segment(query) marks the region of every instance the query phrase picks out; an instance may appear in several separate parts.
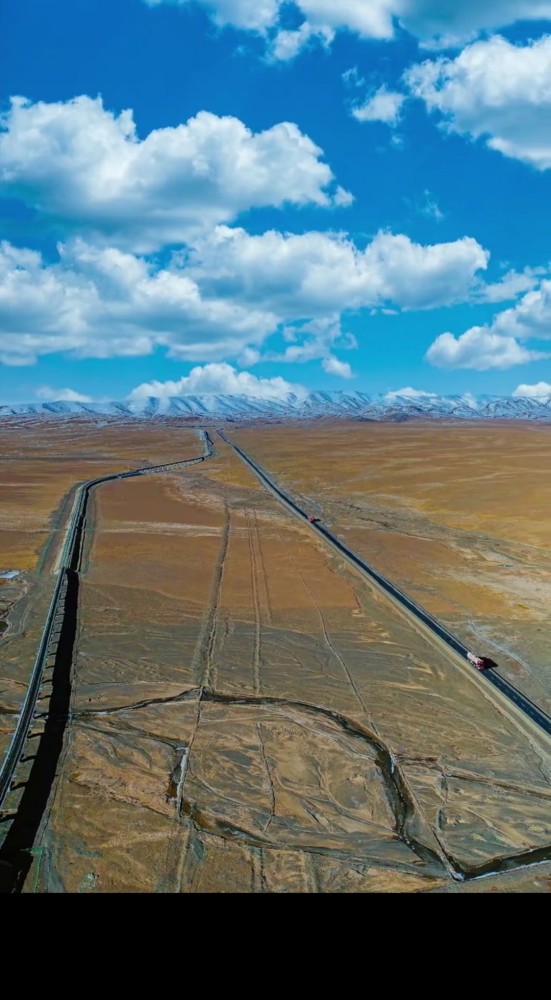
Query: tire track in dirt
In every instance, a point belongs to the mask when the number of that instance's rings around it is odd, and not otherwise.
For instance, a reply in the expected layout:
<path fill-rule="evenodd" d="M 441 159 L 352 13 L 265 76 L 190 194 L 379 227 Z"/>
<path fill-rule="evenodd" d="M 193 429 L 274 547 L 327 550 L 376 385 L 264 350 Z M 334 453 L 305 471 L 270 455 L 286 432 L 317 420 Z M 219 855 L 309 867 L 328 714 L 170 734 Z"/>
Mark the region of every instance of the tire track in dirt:
<path fill-rule="evenodd" d="M 193 672 L 199 675 L 199 687 L 196 718 L 190 740 L 184 751 L 180 767 L 180 774 L 175 801 L 173 833 L 167 854 L 167 867 L 171 864 L 170 857 L 177 854 L 175 869 L 175 892 L 182 893 L 184 884 L 192 885 L 197 864 L 196 837 L 193 832 L 188 832 L 183 845 L 178 848 L 181 837 L 182 825 L 181 821 L 184 799 L 186 781 L 191 764 L 191 757 L 193 746 L 201 721 L 201 710 L 206 688 L 216 683 L 217 673 L 213 654 L 219 625 L 219 613 L 223 580 L 231 531 L 231 514 L 227 497 L 227 486 L 229 470 L 229 454 L 226 463 L 226 477 L 223 487 L 224 517 L 218 558 L 214 569 L 213 582 L 207 613 L 203 620 L 203 624 L 192 663 Z"/>
<path fill-rule="evenodd" d="M 162 873 L 158 886 L 158 891 L 163 892 L 181 893 L 182 889 L 186 859 L 188 851 L 191 832 L 181 822 L 186 780 L 188 776 L 192 749 L 200 722 L 203 691 L 200 687 L 197 698 L 197 709 L 192 732 L 189 742 L 181 747 L 182 754 L 171 774 L 170 783 L 174 793 L 173 797 L 174 805 L 172 824 L 168 837 L 165 859 L 162 869 Z"/>
<path fill-rule="evenodd" d="M 262 602 L 265 609 L 269 625 L 273 627 L 273 617 L 268 584 L 268 580 L 261 540 L 261 535 L 258 520 L 257 511 L 253 510 L 256 544 L 258 555 L 258 560 L 261 570 L 259 578 L 260 589 L 262 592 Z"/>
<path fill-rule="evenodd" d="M 212 684 L 215 679 L 215 668 L 213 660 L 213 652 L 218 626 L 218 615 L 220 603 L 221 588 L 228 548 L 230 532 L 230 514 L 226 505 L 224 511 L 224 522 L 222 527 L 220 548 L 213 574 L 213 582 L 208 604 L 192 659 L 192 671 L 198 683 L 201 688 Z"/>
<path fill-rule="evenodd" d="M 377 727 L 370 714 L 344 659 L 332 643 L 323 613 L 310 588 L 293 554 L 282 537 L 282 543 L 288 556 L 302 582 L 319 617 L 320 623 L 325 644 L 340 665 L 369 725 L 382 747 L 384 745 Z M 440 860 L 452 878 L 461 877 L 462 873 L 445 847 L 441 837 L 439 828 L 428 820 L 414 792 L 404 774 L 400 770 L 401 797 L 407 789 L 407 795 L 405 799 L 413 810 L 422 817 L 431 829 L 439 848 L 438 852 Z M 396 771 L 398 767 L 396 760 L 387 748 L 392 770 Z M 402 834 L 405 829 L 405 820 L 402 829 Z"/>
<path fill-rule="evenodd" d="M 203 657 L 203 686 L 215 686 L 217 678 L 217 668 L 214 656 L 214 650 L 219 627 L 219 615 L 224 574 L 231 532 L 231 513 L 225 500 L 224 522 L 220 552 L 215 571 L 210 613 L 206 633 L 206 642 Z"/>
<path fill-rule="evenodd" d="M 439 849 L 434 849 L 419 841 L 412 832 L 416 816 L 424 816 L 416 798 L 412 793 L 399 761 L 373 731 L 338 713 L 311 704 L 270 697 L 257 698 L 242 696 L 225 695 L 205 689 L 203 702 L 240 706 L 269 706 L 297 709 L 314 717 L 320 715 L 335 722 L 346 733 L 365 742 L 377 752 L 376 761 L 387 790 L 387 798 L 395 817 L 395 833 L 415 855 L 436 871 L 457 881 L 463 881 L 522 868 L 535 863 L 551 859 L 551 851 L 548 847 L 531 849 L 519 854 L 495 858 L 478 866 L 466 867 L 456 862 L 442 846 L 431 825 L 435 841 Z M 208 815 L 193 802 L 186 800 L 182 804 L 183 814 L 192 818 L 196 827 L 233 842 L 237 841 L 259 849 L 274 849 L 294 853 L 304 852 L 313 855 L 339 857 L 349 862 L 353 860 L 345 850 L 301 847 L 290 845 L 274 845 L 265 835 L 246 830 L 233 823 Z M 374 860 L 370 858 L 370 865 L 385 867 Z M 402 870 L 403 865 L 395 863 L 395 870 Z M 365 858 L 357 858 L 358 863 L 365 863 Z"/>
<path fill-rule="evenodd" d="M 367 720 L 374 733 L 378 734 L 376 726 L 372 720 L 362 697 L 343 658 L 335 648 L 330 638 L 323 613 L 310 588 L 292 552 L 279 531 L 278 532 L 281 543 L 288 560 L 293 566 L 295 573 L 300 579 L 319 618 L 324 643 L 339 664 L 346 678 L 348 684 L 360 706 L 363 715 Z"/>
<path fill-rule="evenodd" d="M 261 679 L 260 675 L 261 653 L 261 624 L 259 600 L 257 577 L 257 566 L 254 548 L 253 534 L 249 512 L 245 510 L 248 531 L 249 551 L 252 595 L 255 621 L 254 630 L 254 640 L 252 670 L 253 670 L 253 688 L 256 695 L 261 694 Z"/>
<path fill-rule="evenodd" d="M 266 753 L 261 724 L 257 723 L 256 728 L 261 750 L 261 754 L 268 780 L 270 791 L 270 815 L 263 831 L 265 834 L 276 814 L 276 798 L 274 785 L 270 768 Z"/>
<path fill-rule="evenodd" d="M 436 837 L 434 838 L 441 850 L 436 851 L 417 840 L 410 830 L 416 817 L 424 815 L 416 799 L 412 794 L 399 762 L 395 758 L 387 746 L 375 731 L 334 711 L 312 704 L 273 697 L 254 697 L 226 695 L 206 689 L 203 695 L 203 703 L 210 702 L 227 705 L 244 706 L 269 706 L 294 709 L 316 718 L 320 716 L 337 724 L 346 734 L 363 742 L 376 752 L 375 762 L 380 771 L 387 795 L 387 799 L 394 815 L 396 835 L 422 860 L 437 864 L 453 877 L 461 877 L 461 871 L 443 849 Z M 261 838 L 257 840 L 258 847 L 270 842 Z M 264 763 L 272 780 L 265 754 Z M 275 792 L 272 806 L 275 813 Z M 187 808 L 194 808 L 190 802 Z"/>
<path fill-rule="evenodd" d="M 371 857 L 368 862 L 364 855 L 351 853 L 344 848 L 326 847 L 308 845 L 274 844 L 257 833 L 235 823 L 209 815 L 198 807 L 196 803 L 186 802 L 184 806 L 184 814 L 192 826 L 196 836 L 200 837 L 201 832 L 212 835 L 233 844 L 238 843 L 252 850 L 262 850 L 267 858 L 272 851 L 297 859 L 305 894 L 317 891 L 313 886 L 317 883 L 317 874 L 313 871 L 307 858 L 330 858 L 350 864 L 366 865 L 369 862 L 369 867 L 419 875 L 418 861 L 409 863 L 396 861 L 391 865 L 386 861 Z M 427 876 L 447 877 L 448 873 L 443 869 L 439 860 L 422 859 L 427 863 Z"/>
<path fill-rule="evenodd" d="M 212 587 L 209 602 L 192 662 L 192 669 L 196 673 L 201 687 L 212 686 L 216 683 L 217 675 L 213 654 L 219 623 L 218 619 L 221 600 L 221 591 L 231 532 L 231 512 L 228 502 L 227 488 L 229 473 L 229 460 L 232 452 L 228 452 L 226 463 L 226 472 L 225 479 L 222 485 L 224 512 L 220 546 L 217 560 L 214 570 Z"/>

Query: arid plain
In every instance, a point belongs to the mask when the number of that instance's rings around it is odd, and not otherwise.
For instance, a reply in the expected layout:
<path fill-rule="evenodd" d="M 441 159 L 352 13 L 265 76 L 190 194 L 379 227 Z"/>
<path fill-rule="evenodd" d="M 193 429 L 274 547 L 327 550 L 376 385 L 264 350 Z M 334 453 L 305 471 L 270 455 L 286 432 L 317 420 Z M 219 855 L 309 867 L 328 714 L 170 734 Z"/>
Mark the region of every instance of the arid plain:
<path fill-rule="evenodd" d="M 548 738 L 513 713 L 475 671 L 452 656 L 277 501 L 212 430 L 215 454 L 199 466 L 105 484 L 92 493 L 80 579 L 78 626 L 71 680 L 71 710 L 57 772 L 36 841 L 35 860 L 24 891 L 69 892 L 353 892 L 548 891 L 551 884 L 551 758 Z M 550 692 L 543 649 L 549 633 L 542 593 L 549 584 L 544 531 L 545 456 L 551 451 L 546 428 L 355 424 L 235 428 L 228 434 L 365 557 L 454 628 L 474 629 L 477 637 L 508 648 L 507 668 L 539 704 Z M 8 611 L 9 627 L 1 643 L 3 730 L 8 735 L 32 661 L 74 483 L 113 471 L 176 461 L 201 454 L 202 442 L 192 429 L 168 423 L 93 426 L 61 421 L 41 430 L 12 427 L 1 440 L 11 531 L 5 569 L 24 570 L 21 596 Z M 532 623 L 542 631 L 515 669 L 515 635 Z M 523 593 L 506 584 L 515 574 L 495 578 L 492 538 L 498 555 L 516 566 Z"/>
<path fill-rule="evenodd" d="M 18 711 L 25 691 L 55 580 L 52 574 L 64 535 L 67 518 L 77 483 L 117 472 L 191 457 L 197 453 L 197 435 L 183 427 L 177 431 L 156 425 L 143 430 L 115 422 L 95 421 L 48 422 L 4 421 L 0 423 L 0 637 L 2 641 L 0 663 L 0 753 L 4 750 L 11 731 L 12 715 Z"/>
<path fill-rule="evenodd" d="M 551 492 L 551 429 L 548 425 L 458 422 L 454 424 L 344 422 L 340 424 L 241 430 L 233 437 L 295 495 L 306 500 L 348 544 L 472 646 L 498 662 L 506 677 L 551 714 L 551 519 L 549 515 Z"/>

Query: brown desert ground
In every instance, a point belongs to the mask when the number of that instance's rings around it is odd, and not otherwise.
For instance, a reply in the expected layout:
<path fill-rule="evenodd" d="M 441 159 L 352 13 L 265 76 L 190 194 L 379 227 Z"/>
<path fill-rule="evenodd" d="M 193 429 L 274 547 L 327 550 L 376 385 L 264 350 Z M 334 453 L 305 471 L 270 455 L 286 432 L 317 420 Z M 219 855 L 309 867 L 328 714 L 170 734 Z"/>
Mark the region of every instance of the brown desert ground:
<path fill-rule="evenodd" d="M 55 580 L 51 572 L 63 537 L 76 484 L 111 473 L 192 457 L 201 452 L 202 446 L 193 430 L 156 424 L 140 425 L 101 421 L 65 420 L 37 422 L 2 420 L 0 426 L 0 752 L 5 748 L 12 730 L 12 724 L 25 691 Z M 19 574 L 7 580 L 1 574 L 11 572 Z"/>
<path fill-rule="evenodd" d="M 70 721 L 52 795 L 37 840 L 36 861 L 24 891 L 69 892 L 301 892 L 548 891 L 551 846 L 549 738 L 518 718 L 480 676 L 417 626 L 266 492 L 230 449 L 215 436 L 216 454 L 200 467 L 102 486 L 95 495 L 82 574 Z M 388 428 L 362 445 L 362 426 L 349 453 L 350 428 L 304 429 L 312 444 L 293 428 L 275 427 L 235 435 L 268 469 L 309 498 L 325 516 L 359 505 L 347 528 L 335 515 L 341 532 L 360 549 L 364 513 L 372 536 L 411 538 L 400 520 L 401 531 L 374 527 L 365 485 L 375 440 L 388 465 L 377 473 L 377 504 L 388 494 L 387 517 L 418 514 L 426 531 L 441 529 L 437 542 L 455 559 L 456 531 L 471 539 L 480 524 L 464 498 L 452 529 L 453 509 L 444 505 L 446 449 L 409 428 L 410 458 L 432 455 L 432 481 L 443 483 L 438 500 L 427 487 L 424 507 L 400 503 L 409 479 L 395 483 L 401 463 L 399 428 Z M 433 611 L 455 608 L 451 596 L 439 594 L 446 578 L 443 553 Z M 484 539 L 511 518 L 498 508 L 498 518 L 485 522 Z M 341 446 L 340 469 L 324 479 L 330 453 Z M 536 534 L 534 497 L 530 520 Z"/>
<path fill-rule="evenodd" d="M 551 516 L 551 426 L 522 423 L 357 423 L 275 426 L 240 430 L 231 436 L 286 488 L 326 522 L 348 545 L 444 623 L 470 647 L 497 661 L 504 676 L 551 715 Z"/>

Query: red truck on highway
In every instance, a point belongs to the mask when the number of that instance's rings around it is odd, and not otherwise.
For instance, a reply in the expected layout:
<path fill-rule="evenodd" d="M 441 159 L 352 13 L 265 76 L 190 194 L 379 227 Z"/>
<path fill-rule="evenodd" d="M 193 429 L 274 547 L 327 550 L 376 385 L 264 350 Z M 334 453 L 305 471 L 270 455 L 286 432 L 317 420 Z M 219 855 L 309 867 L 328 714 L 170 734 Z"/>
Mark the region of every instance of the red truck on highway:
<path fill-rule="evenodd" d="M 479 670 L 483 670 L 495 665 L 489 658 L 485 657 L 478 656 L 468 651 L 467 657 L 472 664 Z"/>

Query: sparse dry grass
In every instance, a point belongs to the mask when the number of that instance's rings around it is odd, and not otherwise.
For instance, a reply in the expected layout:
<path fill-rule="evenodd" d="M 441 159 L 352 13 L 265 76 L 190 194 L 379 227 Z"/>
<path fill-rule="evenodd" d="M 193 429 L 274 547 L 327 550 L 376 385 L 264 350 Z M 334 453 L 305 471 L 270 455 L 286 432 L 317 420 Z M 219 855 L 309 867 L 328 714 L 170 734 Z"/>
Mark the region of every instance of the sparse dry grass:
<path fill-rule="evenodd" d="M 43 421 L 32 424 L 0 421 L 0 569 L 14 569 L 31 572 L 36 569 L 40 555 L 51 531 L 57 527 L 52 520 L 63 499 L 77 483 L 114 472 L 192 457 L 200 452 L 201 447 L 193 430 L 137 423 L 126 426 L 79 421 Z"/>
<path fill-rule="evenodd" d="M 284 485 L 305 499 L 349 545 L 451 627 L 470 645 L 499 661 L 504 673 L 532 698 L 551 712 L 551 665 L 549 660 L 551 580 L 551 522 L 548 511 L 551 492 L 551 427 L 523 424 L 384 424 L 353 422 L 345 423 L 240 429 L 232 436 Z"/>
<path fill-rule="evenodd" d="M 202 442 L 192 428 L 177 428 L 167 425 L 133 423 L 126 426 L 115 423 L 76 421 L 2 421 L 0 425 L 0 571 L 15 570 L 21 574 L 0 587 L 0 613 L 2 640 L 2 664 L 0 670 L 0 709 L 15 710 L 20 703 L 31 671 L 55 579 L 50 571 L 64 537 L 72 492 L 78 483 L 111 473 L 158 463 L 194 457 L 202 452 Z"/>
<path fill-rule="evenodd" d="M 399 611 L 286 512 L 222 444 L 215 459 L 185 473 L 111 484 L 96 495 L 95 530 L 84 573 L 70 742 L 44 842 L 64 891 L 303 892 L 423 891 L 452 884 L 445 853 L 466 870 L 549 844 L 550 759 L 547 741 L 521 729 L 440 646 L 419 633 Z"/>

